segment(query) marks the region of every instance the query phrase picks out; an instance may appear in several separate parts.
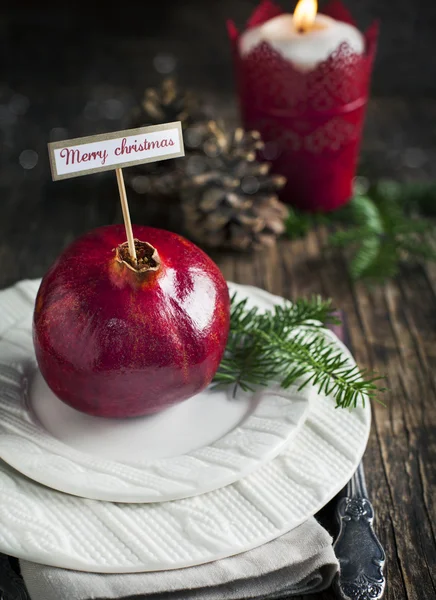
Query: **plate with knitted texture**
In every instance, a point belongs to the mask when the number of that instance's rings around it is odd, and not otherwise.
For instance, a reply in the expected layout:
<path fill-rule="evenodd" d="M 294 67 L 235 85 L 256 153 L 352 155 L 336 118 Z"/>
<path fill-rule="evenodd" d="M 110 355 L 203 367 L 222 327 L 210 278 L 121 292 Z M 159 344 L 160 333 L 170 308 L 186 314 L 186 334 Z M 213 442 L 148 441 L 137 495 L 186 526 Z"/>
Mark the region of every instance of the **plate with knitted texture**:
<path fill-rule="evenodd" d="M 268 387 L 252 393 L 236 392 L 229 386 L 216 389 L 209 388 L 190 399 L 155 415 L 128 419 L 108 419 L 84 414 L 60 401 L 49 388 L 36 366 L 33 348 L 31 323 L 37 282 L 22 282 L 16 286 L 0 293 L 0 458 L 31 479 L 63 492 L 92 499 L 120 502 L 159 502 L 189 497 L 228 485 L 246 476 L 277 455 L 296 435 L 307 415 L 310 400 L 314 393 L 313 388 L 283 390 L 278 387 Z M 230 284 L 231 292 L 243 293 L 243 288 Z"/>
<path fill-rule="evenodd" d="M 292 530 L 318 511 L 342 489 L 357 468 L 365 449 L 370 429 L 371 413 L 369 404 L 351 410 L 337 409 L 334 397 L 313 394 L 306 417 L 290 443 L 284 445 L 280 454 L 245 477 L 227 486 L 193 497 L 165 502 L 141 503 L 118 503 L 85 499 L 53 490 L 24 476 L 5 462 L 0 461 L 0 551 L 21 558 L 54 566 L 100 573 L 124 573 L 173 569 L 201 564 L 250 550 Z M 19 410 L 24 376 L 35 367 L 27 345 L 28 334 L 23 334 L 22 342 L 15 336 L 13 345 L 8 346 L 8 361 L 6 365 L 3 345 L 2 381 L 14 381 L 14 388 L 8 388 L 8 398 Z M 238 286 L 236 289 L 258 306 L 267 310 L 284 300 L 252 287 Z M 345 356 L 350 364 L 354 362 L 348 350 L 331 332 L 325 332 L 330 340 Z M 23 284 L 23 295 L 36 293 L 37 282 Z M 8 330 L 3 323 L 2 340 L 8 338 Z M 24 313 L 21 327 L 26 330 Z M 15 301 L 14 313 L 20 308 Z"/>

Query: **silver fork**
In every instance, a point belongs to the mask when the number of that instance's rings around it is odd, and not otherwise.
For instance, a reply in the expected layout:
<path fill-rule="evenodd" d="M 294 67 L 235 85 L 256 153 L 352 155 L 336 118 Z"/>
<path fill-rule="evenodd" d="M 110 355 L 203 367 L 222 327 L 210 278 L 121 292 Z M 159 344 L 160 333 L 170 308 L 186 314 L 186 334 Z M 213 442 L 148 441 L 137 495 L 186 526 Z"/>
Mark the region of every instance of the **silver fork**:
<path fill-rule="evenodd" d="M 340 564 L 340 571 L 334 582 L 334 586 L 339 597 L 344 600 L 377 600 L 383 597 L 385 586 L 384 566 L 386 558 L 384 550 L 373 529 L 374 509 L 368 498 L 362 461 L 356 472 L 346 487 L 343 496 L 338 498 L 335 513 L 335 517 L 339 526 L 339 533 L 333 547 Z"/>

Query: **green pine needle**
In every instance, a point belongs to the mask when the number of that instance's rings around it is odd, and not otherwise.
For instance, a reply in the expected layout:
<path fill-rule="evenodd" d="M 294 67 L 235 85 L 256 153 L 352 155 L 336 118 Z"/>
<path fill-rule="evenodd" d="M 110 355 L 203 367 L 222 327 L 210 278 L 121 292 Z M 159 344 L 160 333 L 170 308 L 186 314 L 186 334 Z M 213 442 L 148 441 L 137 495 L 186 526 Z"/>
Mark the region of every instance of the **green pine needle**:
<path fill-rule="evenodd" d="M 356 196 L 347 207 L 350 216 L 349 227 L 339 231 L 330 236 L 330 244 L 335 247 L 342 247 L 348 251 L 350 276 L 355 280 L 364 279 L 376 281 L 383 281 L 393 277 L 398 273 L 400 266 L 403 261 L 431 260 L 436 261 L 436 252 L 433 248 L 425 239 L 423 235 L 434 230 L 433 224 L 408 213 L 398 200 L 396 188 L 392 189 L 386 186 L 379 189 L 377 201 L 367 196 Z M 380 195 L 382 188 L 384 196 Z"/>
<path fill-rule="evenodd" d="M 309 300 L 301 299 L 293 303 L 288 303 L 261 314 L 255 309 L 247 309 L 247 300 L 239 301 L 235 294 L 231 301 L 231 317 L 230 332 L 225 354 L 214 380 L 216 385 L 233 385 L 236 391 L 238 387 L 246 391 L 251 390 L 256 386 L 265 386 L 272 382 L 279 382 L 284 389 L 296 383 L 300 390 L 310 383 L 314 385 L 320 393 L 334 394 L 338 407 L 351 408 L 363 403 L 367 400 L 376 398 L 376 393 L 384 390 L 377 387 L 376 382 L 381 378 L 372 376 L 353 365 L 327 336 L 324 331 L 327 324 L 340 324 L 332 308 L 331 301 L 323 301 L 320 297 L 316 296 Z"/>
<path fill-rule="evenodd" d="M 303 237 L 307 234 L 314 224 L 313 218 L 310 214 L 299 211 L 289 206 L 288 216 L 285 222 L 286 234 L 289 239 L 295 239 Z"/>
<path fill-rule="evenodd" d="M 286 234 L 289 239 L 297 239 L 306 236 L 313 227 L 317 225 L 328 225 L 332 222 L 336 222 L 339 217 L 339 212 L 326 214 L 318 213 L 314 214 L 305 212 L 289 206 L 288 211 L 288 215 L 285 221 L 285 226 Z"/>
<path fill-rule="evenodd" d="M 397 275 L 403 262 L 408 261 L 436 261 L 436 250 L 426 238 L 427 233 L 434 234 L 436 224 L 418 215 L 436 215 L 436 183 L 415 182 L 402 184 L 389 180 L 382 180 L 368 187 L 367 195 L 359 193 L 343 208 L 325 215 L 305 213 L 291 207 L 285 224 L 287 236 L 291 239 L 305 236 L 316 225 L 322 224 L 339 229 L 329 237 L 329 244 L 333 247 L 345 249 L 348 259 L 348 269 L 352 280 L 369 280 L 375 282 L 383 282 Z"/>
<path fill-rule="evenodd" d="M 408 212 L 417 213 L 427 216 L 436 216 L 436 182 L 427 182 L 417 181 L 401 183 L 390 180 L 382 180 L 373 185 L 371 193 L 375 199 L 384 198 L 390 198 L 394 200 Z"/>

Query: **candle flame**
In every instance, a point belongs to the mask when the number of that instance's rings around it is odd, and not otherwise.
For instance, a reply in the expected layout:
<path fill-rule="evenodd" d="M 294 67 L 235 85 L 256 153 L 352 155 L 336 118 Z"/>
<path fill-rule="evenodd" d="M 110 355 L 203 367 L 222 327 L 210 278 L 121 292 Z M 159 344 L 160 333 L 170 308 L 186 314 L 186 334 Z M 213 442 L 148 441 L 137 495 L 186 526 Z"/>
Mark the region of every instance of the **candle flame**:
<path fill-rule="evenodd" d="M 318 7 L 317 4 L 317 0 L 299 0 L 294 11 L 293 16 L 293 20 L 297 31 L 303 32 L 309 30 L 313 24 L 316 16 Z"/>

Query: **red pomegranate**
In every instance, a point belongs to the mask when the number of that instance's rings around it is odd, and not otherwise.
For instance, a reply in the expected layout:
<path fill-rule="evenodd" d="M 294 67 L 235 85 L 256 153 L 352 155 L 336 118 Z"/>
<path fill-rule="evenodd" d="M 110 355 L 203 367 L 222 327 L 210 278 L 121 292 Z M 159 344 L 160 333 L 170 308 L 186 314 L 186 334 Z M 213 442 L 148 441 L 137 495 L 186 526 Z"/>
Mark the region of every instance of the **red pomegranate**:
<path fill-rule="evenodd" d="M 43 278 L 36 300 L 33 331 L 36 356 L 40 370 L 48 385 L 59 398 L 76 409 L 94 415 L 109 417 L 130 417 L 154 413 L 190 397 L 205 388 L 211 381 L 218 367 L 224 351 L 229 329 L 229 294 L 225 280 L 215 263 L 195 245 L 178 235 L 167 231 L 141 226 L 133 226 L 138 262 L 134 267 L 128 249 L 124 227 L 116 225 L 99 228 L 88 233 L 69 246 Z"/>

